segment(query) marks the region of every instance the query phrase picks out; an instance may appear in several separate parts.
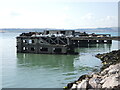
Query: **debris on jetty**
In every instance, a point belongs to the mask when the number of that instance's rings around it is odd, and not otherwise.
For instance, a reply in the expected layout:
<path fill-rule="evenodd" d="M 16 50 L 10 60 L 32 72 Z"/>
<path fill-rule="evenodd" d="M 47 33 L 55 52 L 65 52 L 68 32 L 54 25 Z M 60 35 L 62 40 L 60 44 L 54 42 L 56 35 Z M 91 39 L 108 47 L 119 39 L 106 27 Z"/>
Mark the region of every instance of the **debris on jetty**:
<path fill-rule="evenodd" d="M 120 88 L 120 71 L 119 73 L 120 67 L 120 50 L 115 50 L 117 51 L 113 51 L 109 53 L 99 54 L 96 55 L 96 57 L 100 58 L 102 60 L 103 64 L 103 65 L 100 72 L 97 72 L 90 75 L 84 75 L 80 76 L 78 80 L 71 83 L 68 83 L 66 87 L 63 89 L 68 90 L 75 90 L 90 89 L 95 89 L 102 90 L 100 89 L 105 90 L 103 89 L 108 90 L 119 90 Z"/>

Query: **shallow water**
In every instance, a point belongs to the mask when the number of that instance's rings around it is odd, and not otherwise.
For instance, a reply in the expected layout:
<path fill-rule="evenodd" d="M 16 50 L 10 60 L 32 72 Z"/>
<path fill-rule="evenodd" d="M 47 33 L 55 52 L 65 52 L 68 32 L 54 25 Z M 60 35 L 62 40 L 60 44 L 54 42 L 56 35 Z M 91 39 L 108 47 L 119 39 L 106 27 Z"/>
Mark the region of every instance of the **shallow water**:
<path fill-rule="evenodd" d="M 0 44 L 0 50 L 2 62 L 2 87 L 5 88 L 61 88 L 65 86 L 68 82 L 71 82 L 78 79 L 80 75 L 87 73 L 91 73 L 93 71 L 98 71 L 101 66 L 101 61 L 97 58 L 95 56 L 96 54 L 101 53 L 107 52 L 118 49 L 118 41 L 113 41 L 113 43 L 111 44 L 93 44 L 88 47 L 77 48 L 76 51 L 80 52 L 79 53 L 79 55 L 58 55 L 38 54 L 30 54 L 16 53 L 16 41 L 15 37 L 19 35 L 19 33 L 0 33 L 0 41 L 2 41 L 2 44 Z M 1 69 L 1 64 L 0 67 Z"/>

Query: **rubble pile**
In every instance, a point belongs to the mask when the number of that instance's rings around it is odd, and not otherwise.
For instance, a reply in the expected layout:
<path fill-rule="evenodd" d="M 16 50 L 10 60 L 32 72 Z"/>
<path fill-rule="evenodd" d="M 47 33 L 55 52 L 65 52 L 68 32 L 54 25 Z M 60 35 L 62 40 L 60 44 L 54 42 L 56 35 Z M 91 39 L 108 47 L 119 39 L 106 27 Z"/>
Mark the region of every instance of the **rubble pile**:
<path fill-rule="evenodd" d="M 116 50 L 118 51 L 113 51 L 109 53 L 99 54 L 96 55 L 96 57 L 100 58 L 102 61 L 103 65 L 100 72 L 94 73 L 90 75 L 84 75 L 80 76 L 80 78 L 78 80 L 71 83 L 68 83 L 67 87 L 64 88 L 66 89 L 75 90 L 90 89 L 104 89 L 108 90 L 106 89 L 110 90 L 108 89 L 115 90 L 119 90 L 120 86 L 120 71 L 119 73 L 120 67 L 120 50 Z"/>

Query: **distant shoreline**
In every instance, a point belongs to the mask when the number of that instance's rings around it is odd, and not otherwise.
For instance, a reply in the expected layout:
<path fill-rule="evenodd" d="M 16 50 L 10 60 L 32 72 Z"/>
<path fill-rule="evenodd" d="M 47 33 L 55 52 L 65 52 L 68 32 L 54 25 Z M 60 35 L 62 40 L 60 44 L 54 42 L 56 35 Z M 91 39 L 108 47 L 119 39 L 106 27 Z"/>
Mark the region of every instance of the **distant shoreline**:
<path fill-rule="evenodd" d="M 84 28 L 70 29 L 63 29 L 49 28 L 0 28 L 0 32 L 38 32 L 46 30 L 72 30 L 84 32 L 101 32 L 105 31 L 105 32 L 109 31 L 107 32 L 118 32 L 118 27 L 104 27 L 106 28 L 102 27 L 104 28 Z"/>

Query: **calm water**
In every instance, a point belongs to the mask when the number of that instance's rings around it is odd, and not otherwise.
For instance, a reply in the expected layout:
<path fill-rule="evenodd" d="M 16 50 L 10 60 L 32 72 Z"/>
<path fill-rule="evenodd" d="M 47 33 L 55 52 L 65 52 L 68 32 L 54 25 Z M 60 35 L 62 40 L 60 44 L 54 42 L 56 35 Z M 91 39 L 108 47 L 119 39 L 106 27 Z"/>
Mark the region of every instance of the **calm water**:
<path fill-rule="evenodd" d="M 112 44 L 98 44 L 90 45 L 89 48 L 77 48 L 76 51 L 79 51 L 79 55 L 57 55 L 37 54 L 20 54 L 22 53 L 17 54 L 16 51 L 16 41 L 15 37 L 20 34 L 18 33 L 0 33 L 0 41 L 2 41 L 2 44 L 0 44 L 0 52 L 2 57 L 0 57 L 0 58 L 2 61 L 2 67 L 0 64 L 0 68 L 2 68 L 2 85 L 3 88 L 61 88 L 65 86 L 68 82 L 71 82 L 78 79 L 80 75 L 87 73 L 89 73 L 95 70 L 99 70 L 99 69 L 101 66 L 101 61 L 98 59 L 94 57 L 97 53 L 109 52 L 110 51 L 118 49 L 118 42 L 114 40 Z"/>

